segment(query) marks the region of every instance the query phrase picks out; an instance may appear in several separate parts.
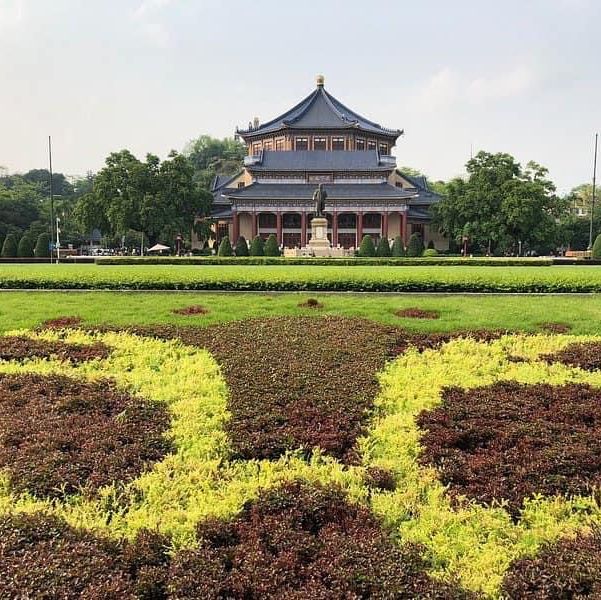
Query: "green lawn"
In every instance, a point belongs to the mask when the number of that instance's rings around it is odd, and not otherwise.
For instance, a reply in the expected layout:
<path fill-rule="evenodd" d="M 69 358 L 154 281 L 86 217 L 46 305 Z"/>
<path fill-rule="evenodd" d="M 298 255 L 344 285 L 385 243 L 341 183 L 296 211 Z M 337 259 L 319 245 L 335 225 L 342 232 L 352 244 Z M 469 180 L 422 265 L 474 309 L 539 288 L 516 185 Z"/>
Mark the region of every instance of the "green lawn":
<path fill-rule="evenodd" d="M 245 290 L 287 290 L 424 292 L 428 291 L 449 292 L 601 292 L 601 266 L 568 266 L 534 267 L 416 266 L 398 267 L 376 266 L 357 266 L 346 268 L 338 266 L 301 266 L 279 265 L 275 266 L 225 265 L 156 265 L 110 266 L 88 265 L 9 264 L 0 266 L 0 288 L 89 289 L 138 289 Z"/>
<path fill-rule="evenodd" d="M 534 331 L 541 322 L 560 322 L 572 325 L 574 334 L 601 334 L 601 296 L 591 295 L 578 296 L 494 295 L 401 295 L 383 294 L 236 293 L 108 292 L 61 292 L 31 291 L 27 292 L 0 292 L 0 331 L 33 327 L 50 318 L 69 315 L 81 316 L 88 324 L 110 323 L 119 325 L 160 323 L 195 324 L 208 324 L 228 320 L 279 315 L 320 314 L 359 316 L 420 331 L 448 331 L 458 329 L 495 328 Z M 440 311 L 440 320 L 423 320 L 400 318 L 393 315 L 396 309 L 415 307 Z M 176 316 L 171 311 L 175 308 L 188 306 L 199 304 L 210 310 L 205 316 Z M 324 305 L 320 310 L 301 308 L 297 305 L 310 297 L 316 298 Z"/>

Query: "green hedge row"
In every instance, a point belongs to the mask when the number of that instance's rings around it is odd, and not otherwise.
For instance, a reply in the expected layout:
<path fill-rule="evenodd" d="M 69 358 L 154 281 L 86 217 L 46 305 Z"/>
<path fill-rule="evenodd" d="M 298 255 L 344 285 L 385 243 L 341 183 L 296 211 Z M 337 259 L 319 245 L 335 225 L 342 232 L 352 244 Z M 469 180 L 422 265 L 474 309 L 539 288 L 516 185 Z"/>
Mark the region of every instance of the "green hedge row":
<path fill-rule="evenodd" d="M 192 266 L 174 267 L 170 265 L 106 266 L 84 265 L 0 265 L 0 289 L 99 289 L 132 290 L 212 290 L 235 291 L 338 291 L 361 292 L 440 292 L 511 293 L 574 293 L 601 292 L 601 267 L 558 266 L 546 267 L 508 267 L 504 269 L 489 267 L 457 267 L 450 269 L 439 266 L 409 266 L 403 269 L 393 269 L 377 266 L 359 266 L 349 269 L 327 266 L 291 266 L 285 269 L 278 266 L 208 266 L 202 269 Z"/>
<path fill-rule="evenodd" d="M 305 257 L 292 258 L 259 256 L 252 257 L 102 257 L 95 260 L 97 265 L 284 265 L 357 266 L 375 265 L 380 266 L 534 266 L 549 266 L 553 264 L 553 260 L 548 258 L 470 258 L 466 259 L 454 257 L 446 258 L 439 257 L 431 258 L 337 258 L 325 258 Z"/>

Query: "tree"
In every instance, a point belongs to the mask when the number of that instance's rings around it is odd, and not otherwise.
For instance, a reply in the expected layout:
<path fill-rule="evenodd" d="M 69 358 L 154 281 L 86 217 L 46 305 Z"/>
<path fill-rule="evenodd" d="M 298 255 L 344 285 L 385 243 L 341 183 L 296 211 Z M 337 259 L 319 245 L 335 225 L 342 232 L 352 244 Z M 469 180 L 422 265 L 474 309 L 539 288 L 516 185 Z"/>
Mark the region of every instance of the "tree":
<path fill-rule="evenodd" d="M 258 235 L 251 241 L 250 254 L 252 256 L 264 256 L 264 242 L 262 238 Z"/>
<path fill-rule="evenodd" d="M 376 256 L 376 249 L 372 238 L 369 234 L 364 235 L 360 244 L 359 253 L 359 257 L 372 257 Z"/>
<path fill-rule="evenodd" d="M 401 257 L 405 256 L 405 252 L 403 240 L 400 235 L 395 237 L 392 245 L 391 254 L 394 257 Z"/>
<path fill-rule="evenodd" d="M 217 174 L 228 175 L 234 175 L 242 170 L 244 158 L 247 153 L 246 148 L 243 144 L 232 138 L 217 139 L 207 135 L 203 135 L 198 138 L 189 142 L 182 152 L 193 168 L 195 181 L 199 187 L 207 190 L 211 188 L 212 182 Z"/>
<path fill-rule="evenodd" d="M 249 256 L 249 250 L 247 242 L 243 235 L 239 237 L 236 243 L 235 250 L 235 256 Z"/>
<path fill-rule="evenodd" d="M 592 249 L 592 258 L 597 260 L 601 259 L 601 234 L 599 234 L 595 239 Z"/>
<path fill-rule="evenodd" d="M 277 239 L 275 234 L 270 234 L 265 244 L 264 249 L 264 256 L 280 256 L 280 250 L 278 244 Z"/>
<path fill-rule="evenodd" d="M 34 244 L 33 240 L 29 234 L 25 234 L 20 240 L 18 245 L 17 252 L 17 257 L 34 257 Z"/>
<path fill-rule="evenodd" d="M 15 234 L 10 233 L 6 237 L 3 244 L 1 254 L 2 258 L 13 258 L 17 256 L 18 247 L 17 243 L 17 239 Z"/>
<path fill-rule="evenodd" d="M 43 233 L 38 236 L 34 250 L 35 257 L 41 258 L 50 257 L 50 252 L 49 248 L 50 244 L 50 237 L 48 233 Z"/>
<path fill-rule="evenodd" d="M 376 255 L 379 257 L 391 257 L 391 250 L 390 245 L 388 239 L 384 236 L 382 236 L 379 241 L 377 246 Z"/>
<path fill-rule="evenodd" d="M 219 246 L 218 251 L 218 256 L 223 257 L 228 257 L 233 256 L 233 252 L 231 244 L 228 236 L 225 236 L 222 240 Z"/>
<path fill-rule="evenodd" d="M 421 257 L 424 251 L 424 246 L 423 241 L 421 236 L 417 231 L 410 236 L 408 245 L 407 250 L 407 257 Z"/>

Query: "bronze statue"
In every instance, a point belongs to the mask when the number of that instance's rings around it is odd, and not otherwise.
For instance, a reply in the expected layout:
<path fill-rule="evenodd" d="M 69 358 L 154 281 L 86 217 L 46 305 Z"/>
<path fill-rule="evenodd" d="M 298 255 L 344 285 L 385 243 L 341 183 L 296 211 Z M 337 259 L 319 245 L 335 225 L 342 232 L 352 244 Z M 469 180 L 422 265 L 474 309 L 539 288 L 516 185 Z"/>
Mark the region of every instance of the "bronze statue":
<path fill-rule="evenodd" d="M 325 205 L 326 200 L 328 195 L 322 184 L 320 183 L 315 191 L 313 195 L 313 199 L 315 206 L 314 216 L 319 217 L 324 217 Z"/>

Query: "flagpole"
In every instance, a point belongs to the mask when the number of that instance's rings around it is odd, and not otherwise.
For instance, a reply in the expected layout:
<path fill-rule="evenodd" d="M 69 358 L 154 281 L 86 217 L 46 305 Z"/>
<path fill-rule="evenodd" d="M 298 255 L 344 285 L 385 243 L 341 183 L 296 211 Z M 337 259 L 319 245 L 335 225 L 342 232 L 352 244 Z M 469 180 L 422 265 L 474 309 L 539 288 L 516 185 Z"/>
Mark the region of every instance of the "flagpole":
<path fill-rule="evenodd" d="M 598 137 L 598 133 L 595 134 L 594 157 L 593 171 L 592 188 L 592 192 L 591 213 L 590 217 L 589 238 L 589 249 L 592 254 L 593 238 L 593 224 L 594 214 L 596 195 L 596 175 L 597 157 Z"/>
<path fill-rule="evenodd" d="M 50 179 L 50 209 L 51 213 L 50 218 L 51 236 L 50 259 L 50 263 L 53 264 L 54 240 L 54 203 L 53 182 L 52 159 L 52 155 L 51 136 L 48 136 L 49 167 Z"/>

